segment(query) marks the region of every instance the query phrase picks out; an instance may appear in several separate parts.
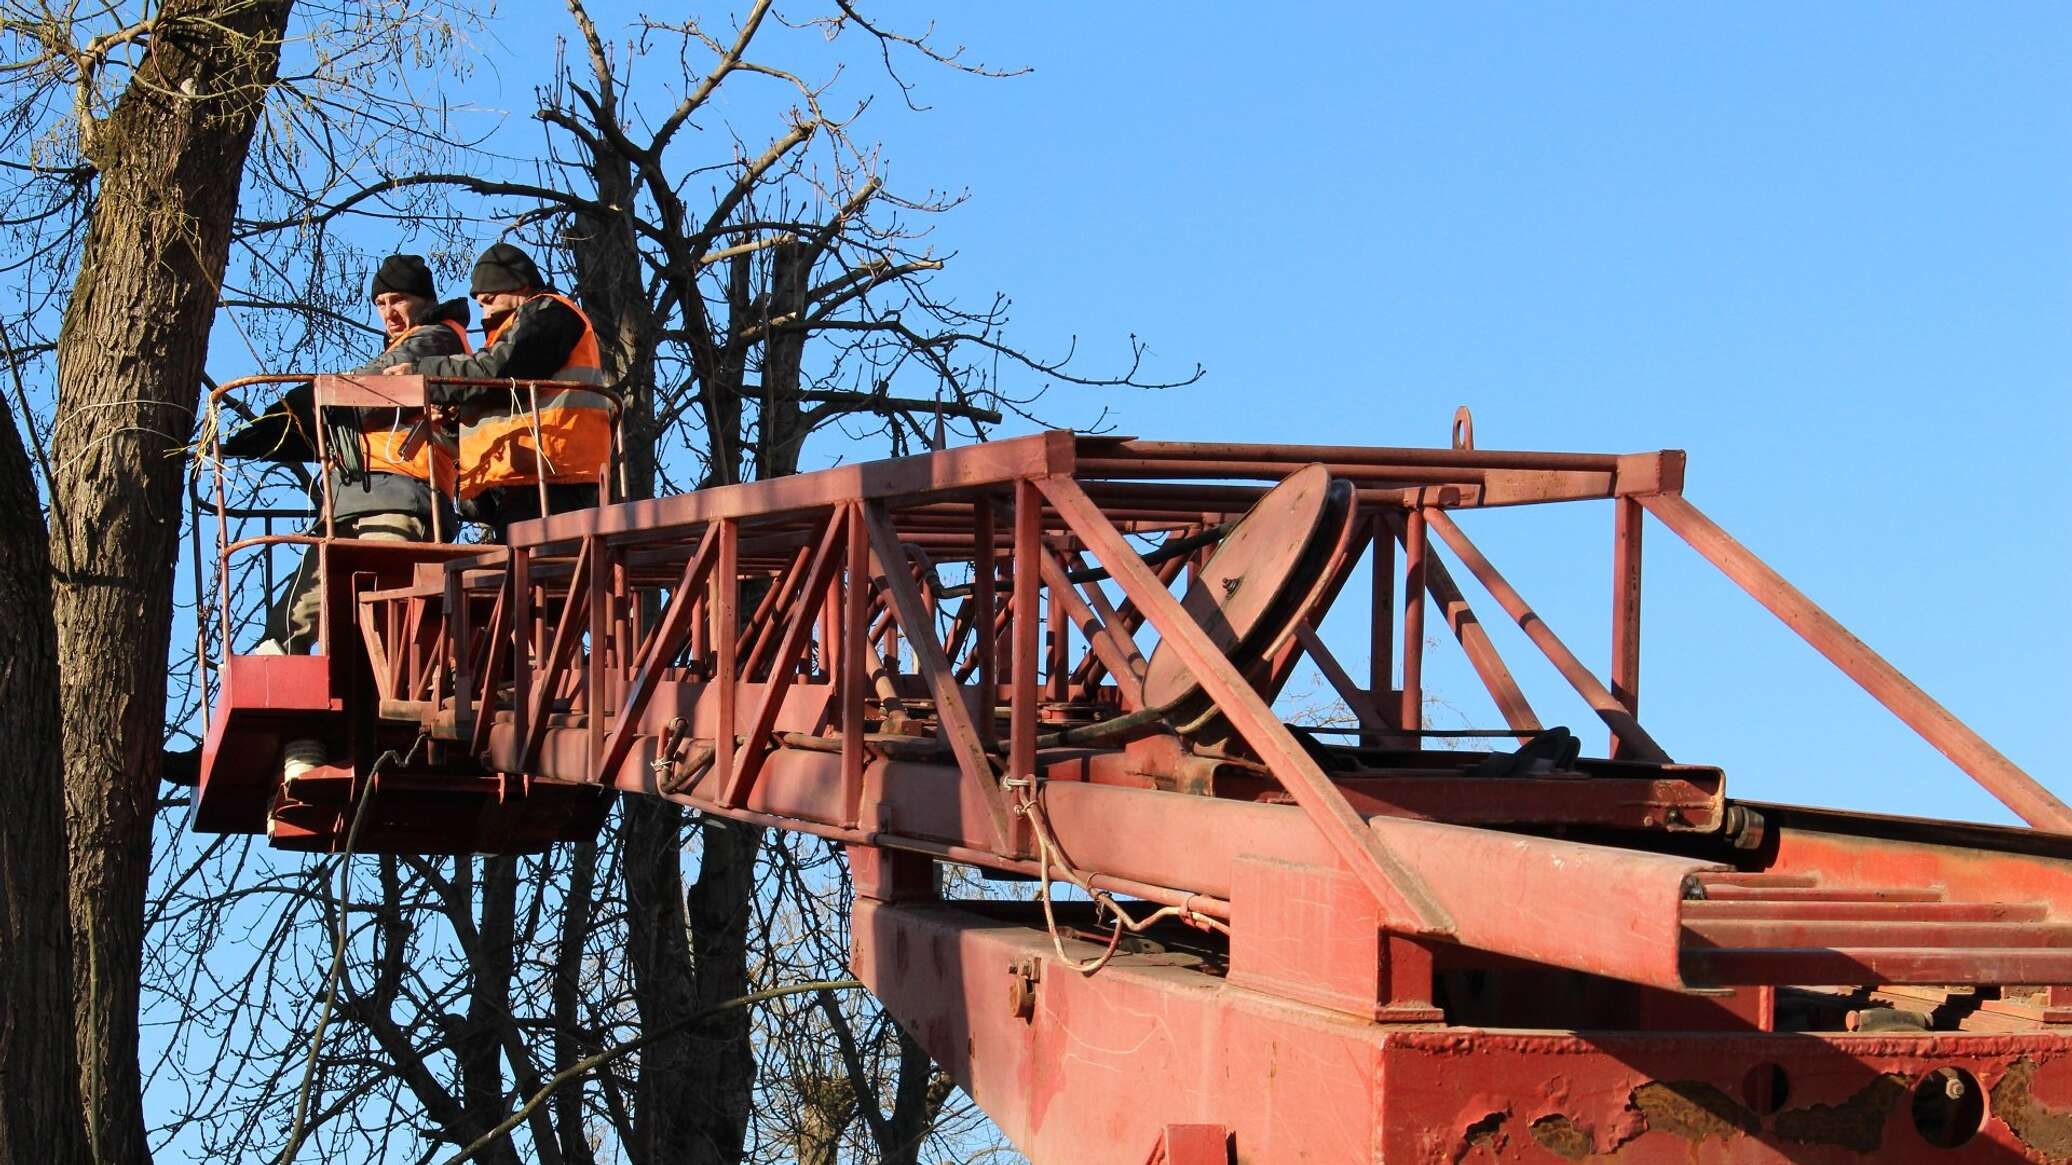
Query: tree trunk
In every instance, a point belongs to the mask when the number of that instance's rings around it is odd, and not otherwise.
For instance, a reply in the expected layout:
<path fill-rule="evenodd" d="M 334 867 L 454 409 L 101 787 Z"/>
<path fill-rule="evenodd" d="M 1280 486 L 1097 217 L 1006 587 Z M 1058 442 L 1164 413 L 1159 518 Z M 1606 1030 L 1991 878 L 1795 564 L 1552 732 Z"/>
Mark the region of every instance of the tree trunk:
<path fill-rule="evenodd" d="M 564 234 L 575 260 L 578 294 L 599 338 L 602 362 L 622 401 L 621 445 L 626 497 L 653 496 L 657 437 L 654 420 L 653 315 L 631 218 L 623 214 L 608 218 L 578 217 Z M 623 827 L 620 834 L 627 904 L 628 952 L 632 991 L 643 1033 L 682 1026 L 696 1010 L 684 906 L 685 890 L 681 869 L 683 812 L 679 806 L 657 798 L 629 797 L 622 801 Z M 687 1033 L 644 1048 L 636 1072 L 632 1126 L 624 1149 L 637 1165 L 673 1163 L 693 1159 L 696 1130 L 688 1118 L 694 1099 L 709 1086 L 695 1074 Z M 623 157 L 609 153 L 594 157 L 590 168 L 600 206 L 633 206 L 632 172 Z"/>
<path fill-rule="evenodd" d="M 9 745 L 9 809 L 0 816 L 0 973 L 7 1015 L 0 1028 L 0 1142 L 0 1162 L 48 1162 L 52 1165 L 81 1165 L 91 1159 L 79 1094 L 71 991 L 71 923 L 66 911 L 67 856 L 63 803 L 62 742 L 58 720 L 56 632 L 50 609 L 50 572 L 43 519 L 28 458 L 13 420 L 0 418 L 0 607 L 11 613 L 0 621 L 0 735 Z"/>
<path fill-rule="evenodd" d="M 774 330 L 763 343 L 762 406 L 759 421 L 759 476 L 766 479 L 796 473 L 808 429 L 802 418 L 800 397 L 802 361 L 807 332 L 803 328 Z M 814 253 L 805 243 L 790 242 L 773 247 L 767 313 L 769 318 L 804 318 Z"/>
<path fill-rule="evenodd" d="M 575 261 L 578 295 L 597 335 L 605 373 L 617 387 L 623 406 L 620 438 L 628 498 L 652 497 L 655 476 L 656 448 L 654 361 L 656 328 L 631 215 L 621 214 L 603 220 L 581 215 L 564 234 Z M 625 208 L 635 202 L 630 170 L 624 158 L 612 153 L 595 159 L 591 167 L 598 204 Z"/>
<path fill-rule="evenodd" d="M 681 871 L 682 811 L 676 804 L 652 797 L 628 797 L 623 802 L 623 834 L 630 972 L 642 1033 L 679 1026 L 696 1011 Z M 637 1165 L 665 1165 L 694 1158 L 695 1131 L 689 1118 L 696 1098 L 711 1085 L 695 1074 L 690 1049 L 696 1034 L 686 1033 L 643 1048 L 635 1087 L 634 1128 L 627 1154 Z"/>
<path fill-rule="evenodd" d="M 510 1017 L 510 987 L 514 973 L 517 858 L 506 855 L 482 858 L 479 884 L 481 907 L 474 948 L 469 953 L 471 979 L 468 1010 L 457 1052 L 463 1102 L 471 1128 L 492 1128 L 507 1115 L 502 1057 L 502 1032 Z M 476 1158 L 491 1165 L 517 1165 L 518 1159 L 513 1139 L 507 1133 L 491 1142 Z"/>
<path fill-rule="evenodd" d="M 900 1051 L 894 1108 L 886 1123 L 889 1143 L 880 1143 L 881 1160 L 887 1165 L 918 1165 L 921 1146 L 937 1118 L 953 1087 L 947 1076 L 939 1072 L 926 1051 L 903 1029 L 894 1025 Z"/>
<path fill-rule="evenodd" d="M 97 1160 L 112 1165 L 149 1161 L 141 1103 L 137 1035 L 143 909 L 163 731 L 173 579 L 180 523 L 181 448 L 190 435 L 242 172 L 261 103 L 276 74 L 288 0 L 176 0 L 160 8 L 147 55 L 110 115 L 93 129 L 84 144 L 99 179 L 76 282 L 57 345 L 58 407 L 52 442 L 52 557 L 70 859 L 80 1087 Z"/>
<path fill-rule="evenodd" d="M 756 860 L 763 829 L 727 819 L 707 816 L 699 821 L 702 843 L 699 873 L 687 899 L 693 964 L 695 1009 L 714 1007 L 749 993 L 747 929 L 755 885 Z M 757 1062 L 751 1038 L 751 1010 L 737 1007 L 700 1026 L 687 1042 L 698 1091 L 684 1100 L 695 1135 L 687 1161 L 700 1165 L 735 1165 L 742 1160 Z"/>
<path fill-rule="evenodd" d="M 583 984 L 585 942 L 595 921 L 594 900 L 599 847 L 592 841 L 574 845 L 557 946 L 552 992 L 554 1072 L 586 1055 L 578 1039 L 581 1024 L 580 1007 Z M 571 1082 L 553 1094 L 553 1111 L 562 1160 L 570 1165 L 592 1165 L 595 1159 L 586 1135 L 584 1112 L 584 1088 L 581 1082 Z"/>
<path fill-rule="evenodd" d="M 857 1111 L 857 1093 L 852 1081 L 842 1072 L 815 1071 L 808 1068 L 793 1079 L 793 1086 L 798 1095 L 800 1108 L 792 1138 L 793 1155 L 797 1165 L 839 1165 L 843 1134 Z"/>

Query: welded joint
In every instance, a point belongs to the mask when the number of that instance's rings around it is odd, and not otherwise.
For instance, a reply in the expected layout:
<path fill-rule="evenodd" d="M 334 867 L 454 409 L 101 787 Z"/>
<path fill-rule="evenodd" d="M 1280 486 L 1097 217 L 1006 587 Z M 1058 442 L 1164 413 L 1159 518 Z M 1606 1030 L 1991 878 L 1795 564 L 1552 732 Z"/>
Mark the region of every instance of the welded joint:
<path fill-rule="evenodd" d="M 1615 468 L 1613 492 L 1615 496 L 1632 496 L 1648 494 L 1679 494 L 1683 492 L 1687 457 L 1683 450 L 1663 450 L 1654 452 L 1620 455 Z"/>

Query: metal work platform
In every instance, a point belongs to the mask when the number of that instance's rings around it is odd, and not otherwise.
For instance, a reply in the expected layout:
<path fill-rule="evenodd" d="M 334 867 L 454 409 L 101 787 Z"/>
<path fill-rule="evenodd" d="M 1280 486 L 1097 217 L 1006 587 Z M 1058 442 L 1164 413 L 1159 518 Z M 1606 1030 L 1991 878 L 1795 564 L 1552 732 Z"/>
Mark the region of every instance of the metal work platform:
<path fill-rule="evenodd" d="M 2072 1144 L 2072 813 L 1682 499 L 1683 456 L 1431 449 L 1175 443 L 1051 433 L 521 522 L 502 547 L 324 545 L 328 628 L 324 657 L 231 657 L 208 743 L 195 828 L 260 833 L 292 849 L 430 852 L 530 849 L 594 832 L 614 790 L 844 843 L 856 882 L 854 970 L 1019 1146 L 1040 1162 L 1546 1161 L 2066 1161 Z M 1675 762 L 1639 720 L 1641 531 L 1647 513 L 1698 550 L 2035 828 L 1997 828 L 1736 801 L 1717 768 Z M 1614 663 L 1602 679 L 1586 669 L 1453 519 L 1462 510 L 1597 500 L 1610 505 Z M 1436 539 L 1605 722 L 1605 757 L 1541 721 L 1433 544 Z M 1455 638 L 1505 720 L 1474 750 L 1423 722 L 1426 623 Z M 1038 881 L 1042 902 L 943 901 L 936 861 Z M 1274 703 L 1307 658 L 1351 717 L 1330 727 L 1285 724 Z M 1317 631 L 1331 609 L 1365 609 L 1365 659 L 1338 660 Z M 283 782 L 282 740 L 318 734 L 338 763 Z"/>

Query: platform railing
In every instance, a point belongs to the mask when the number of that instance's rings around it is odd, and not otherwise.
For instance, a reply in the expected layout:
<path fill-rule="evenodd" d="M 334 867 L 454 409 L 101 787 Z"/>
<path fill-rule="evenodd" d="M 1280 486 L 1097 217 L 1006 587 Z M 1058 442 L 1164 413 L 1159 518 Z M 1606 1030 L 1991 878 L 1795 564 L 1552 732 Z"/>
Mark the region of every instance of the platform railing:
<path fill-rule="evenodd" d="M 205 405 L 204 437 L 195 450 L 212 480 L 206 498 L 190 489 L 197 596 L 204 593 L 200 529 L 211 518 L 215 531 L 213 575 L 218 599 L 213 621 L 222 652 L 229 654 L 235 641 L 233 558 L 251 552 L 261 555 L 260 586 L 270 599 L 281 585 L 272 558 L 275 548 L 289 546 L 321 547 L 337 540 L 332 468 L 339 460 L 333 445 L 333 426 L 325 422 L 325 410 L 374 408 L 423 409 L 428 384 L 506 388 L 529 409 L 541 390 L 580 388 L 595 392 L 595 385 L 540 379 L 488 380 L 413 376 L 352 376 L 298 373 L 253 375 L 228 381 L 211 389 Z M 309 385 L 313 400 L 311 432 L 299 434 L 313 452 L 315 471 L 305 488 L 311 504 L 292 506 L 235 504 L 233 498 L 264 496 L 263 482 L 236 492 L 230 482 L 239 469 L 222 454 L 228 402 L 255 388 L 290 389 Z M 432 517 L 431 542 L 446 543 L 459 531 L 444 528 L 455 500 L 433 479 L 424 483 Z M 612 456 L 597 484 L 600 505 L 623 495 L 618 417 L 615 410 L 612 427 Z M 316 654 L 328 654 L 333 634 L 328 603 L 320 607 Z M 326 556 L 318 554 L 318 587 L 327 591 L 331 585 Z M 237 522 L 259 520 L 262 532 L 255 536 L 236 536 Z M 280 533 L 275 525 L 299 521 L 307 526 L 296 533 Z M 542 512 L 547 509 L 545 481 L 540 483 Z M 427 421 L 423 440 L 438 440 Z M 209 657 L 203 632 L 203 658 Z"/>

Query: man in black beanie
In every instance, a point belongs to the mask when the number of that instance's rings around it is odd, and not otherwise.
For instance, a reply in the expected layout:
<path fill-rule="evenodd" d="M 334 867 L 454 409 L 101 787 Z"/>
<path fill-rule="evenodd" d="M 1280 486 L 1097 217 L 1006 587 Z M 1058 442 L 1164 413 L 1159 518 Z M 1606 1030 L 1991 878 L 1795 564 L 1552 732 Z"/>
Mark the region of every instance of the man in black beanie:
<path fill-rule="evenodd" d="M 601 495 L 599 482 L 611 456 L 613 400 L 607 393 L 596 335 L 589 319 L 572 300 L 549 287 L 531 258 L 512 243 L 496 243 L 483 252 L 473 270 L 470 291 L 482 311 L 486 338 L 479 352 L 422 359 L 387 371 L 456 379 L 560 382 L 550 387 L 508 383 L 493 386 L 431 385 L 426 392 L 433 403 L 458 407 L 458 494 L 462 516 L 487 524 L 501 543 L 511 522 L 598 504 Z"/>
<path fill-rule="evenodd" d="M 334 532 L 339 536 L 379 541 L 427 541 L 452 531 L 453 454 L 436 439 L 420 409 L 326 409 L 329 441 L 336 454 L 328 473 Z M 468 352 L 466 300 L 438 303 L 432 275 L 422 256 L 398 254 L 384 258 L 371 280 L 370 295 L 389 344 L 380 355 L 345 374 L 366 376 L 428 358 Z M 308 554 L 268 613 L 268 637 L 254 653 L 308 653 L 317 638 L 319 602 L 314 554 Z M 283 445 L 289 428 L 314 424 L 310 388 L 304 386 L 290 392 L 273 410 L 223 443 L 228 456 L 264 456 Z"/>

